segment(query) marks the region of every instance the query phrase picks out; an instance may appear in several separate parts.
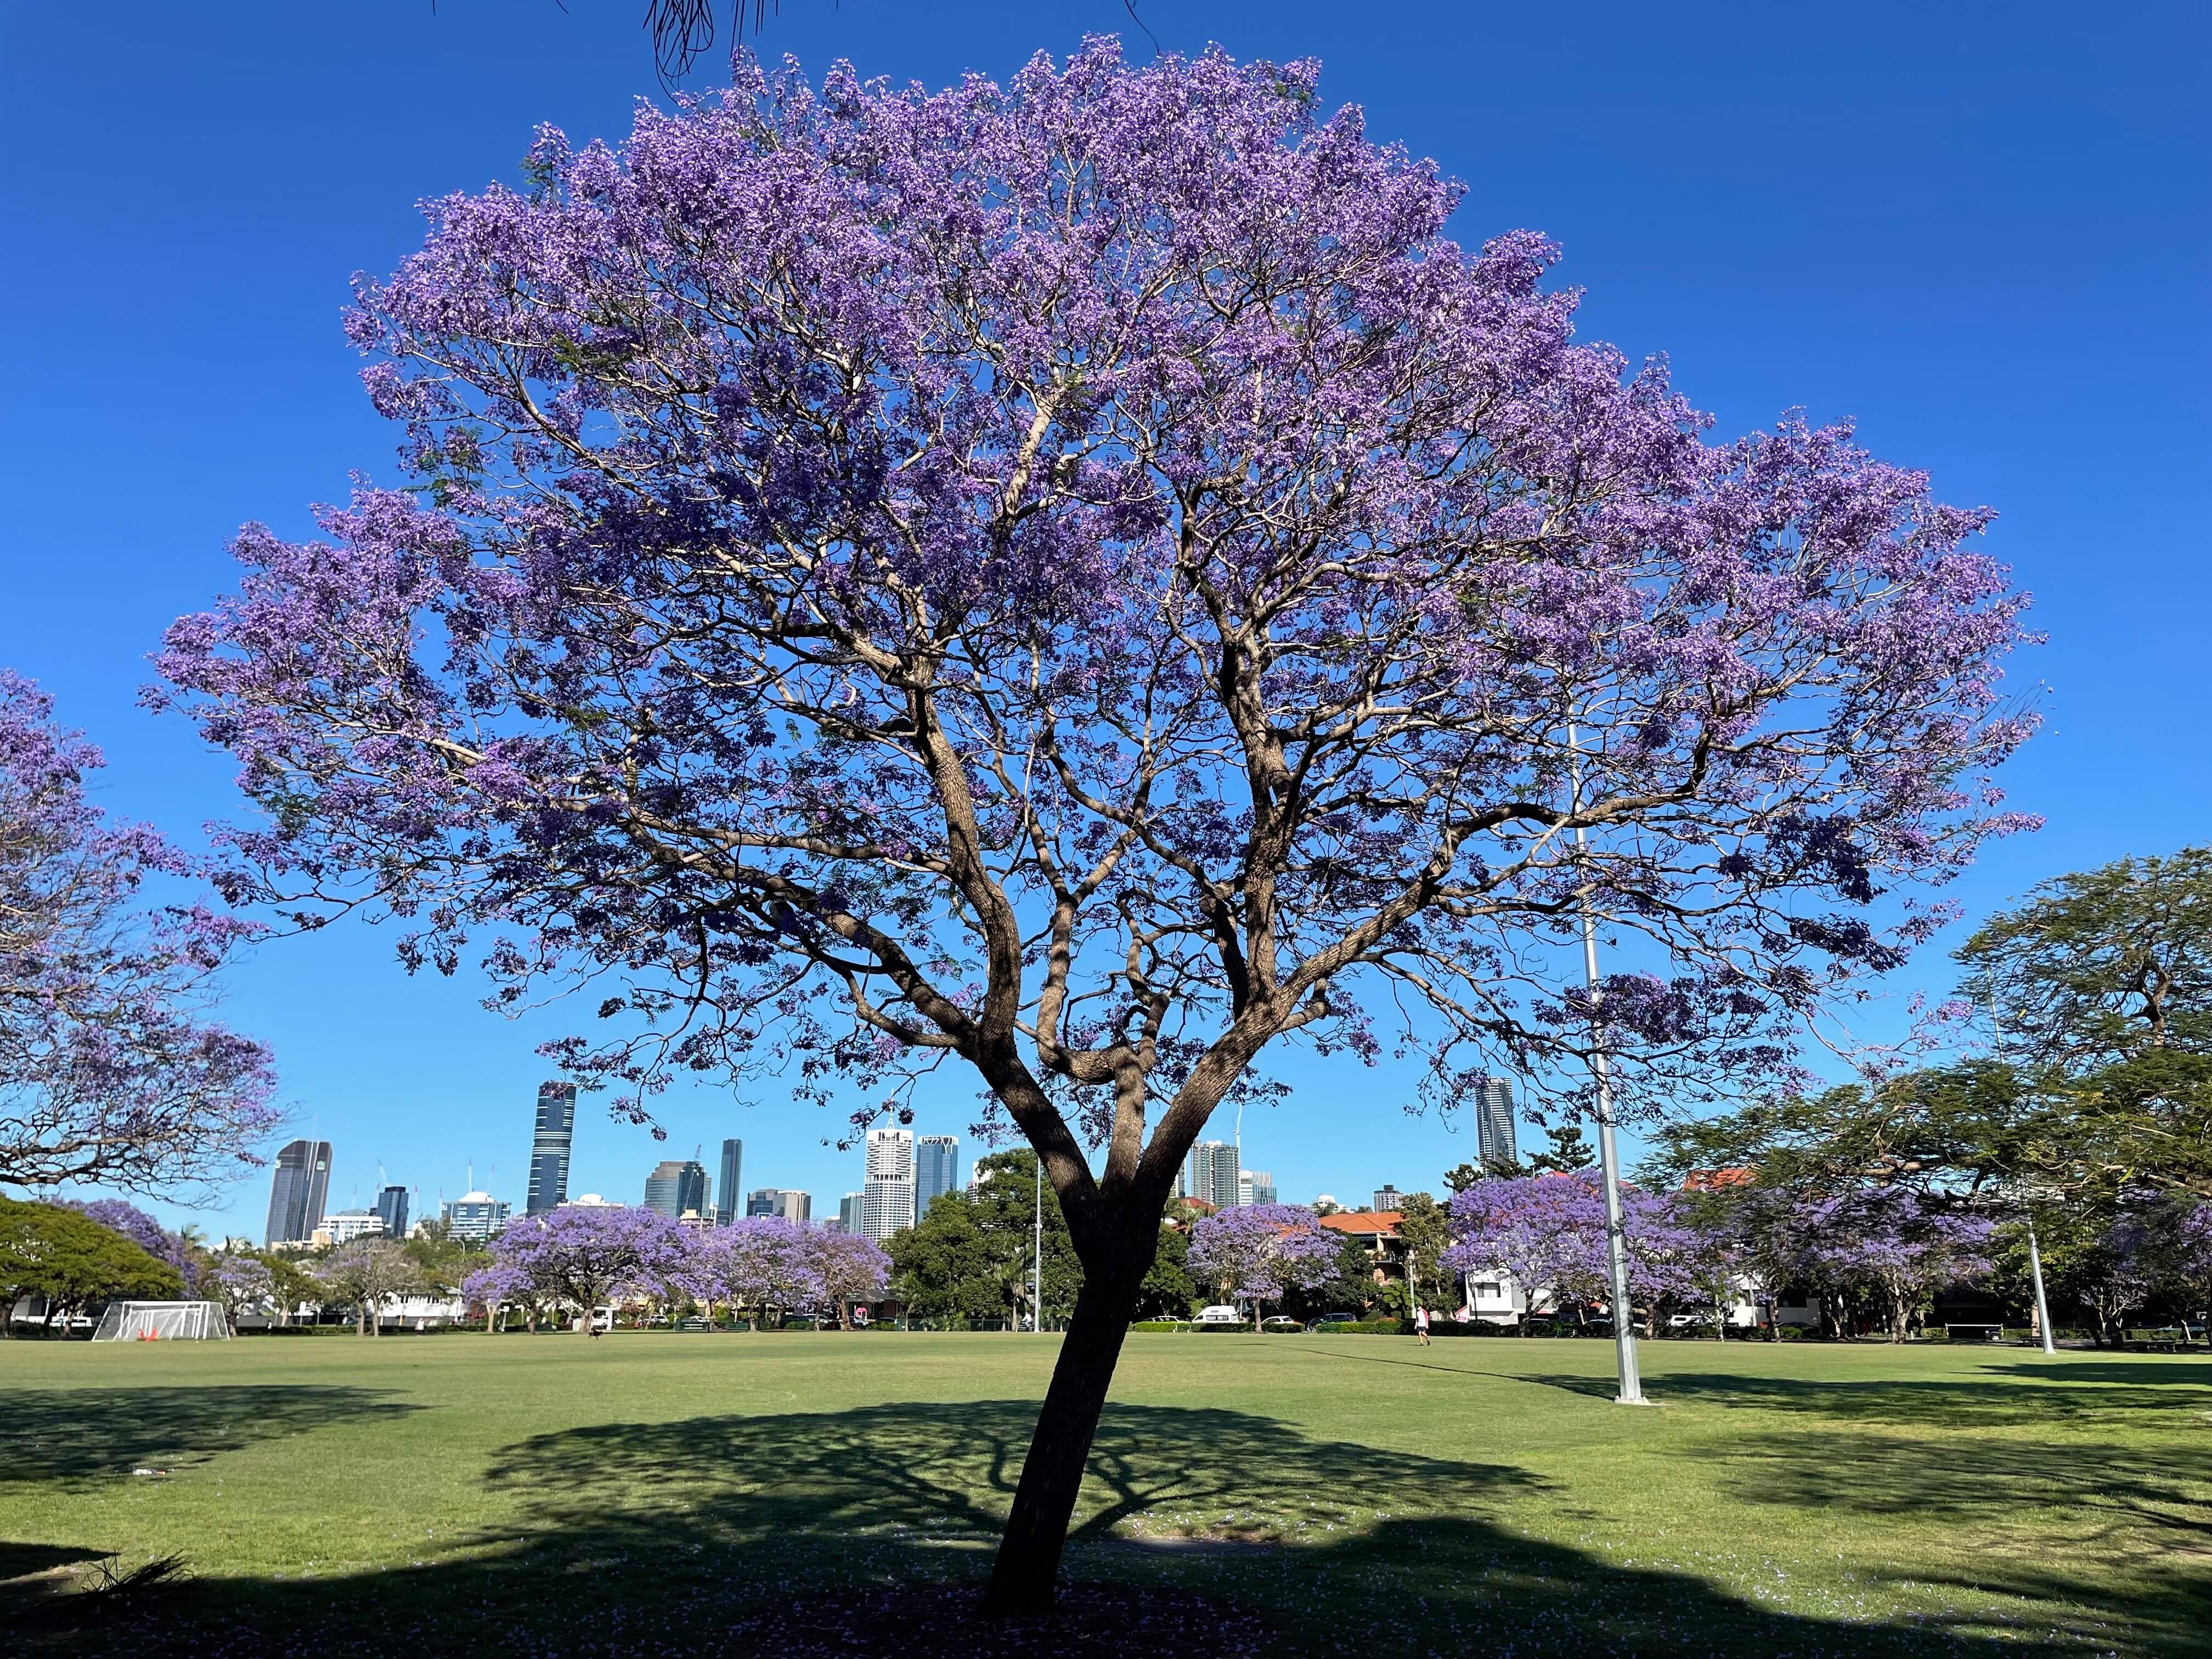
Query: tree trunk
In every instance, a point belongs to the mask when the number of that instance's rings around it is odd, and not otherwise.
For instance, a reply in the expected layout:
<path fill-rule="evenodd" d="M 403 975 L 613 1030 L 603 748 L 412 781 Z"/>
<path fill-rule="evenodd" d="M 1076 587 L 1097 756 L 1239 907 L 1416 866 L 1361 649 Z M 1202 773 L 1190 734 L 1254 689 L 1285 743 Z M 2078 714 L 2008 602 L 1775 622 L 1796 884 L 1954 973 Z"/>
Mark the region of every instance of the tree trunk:
<path fill-rule="evenodd" d="M 1128 1328 L 1146 1261 L 1109 1277 L 1089 1262 L 1025 1461 L 981 1610 L 987 1618 L 1033 1614 L 1050 1610 L 1067 1530 L 1105 1398 Z"/>
<path fill-rule="evenodd" d="M 367 1310 L 364 1303 L 356 1304 L 356 1335 L 359 1337 L 367 1335 Z"/>
<path fill-rule="evenodd" d="M 485 1330 L 486 1334 L 493 1334 L 498 1310 L 495 1304 L 487 1307 Z"/>

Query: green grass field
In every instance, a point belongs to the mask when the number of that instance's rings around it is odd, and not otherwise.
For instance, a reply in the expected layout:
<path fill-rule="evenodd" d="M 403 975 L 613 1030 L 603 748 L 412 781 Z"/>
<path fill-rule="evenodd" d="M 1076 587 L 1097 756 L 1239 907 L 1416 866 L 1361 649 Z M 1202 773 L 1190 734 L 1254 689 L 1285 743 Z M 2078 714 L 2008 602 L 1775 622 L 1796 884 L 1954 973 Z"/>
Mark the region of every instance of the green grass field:
<path fill-rule="evenodd" d="M 1249 1610 L 1269 1651 L 1436 1653 L 1959 1654 L 2029 1643 L 2094 1655 L 2212 1651 L 2212 1364 L 2203 1360 L 1879 1346 L 1646 1345 L 1650 1411 L 1609 1403 L 1610 1345 L 1580 1341 L 1137 1335 L 1125 1352 L 1067 1561 L 1072 1578 L 1202 1593 Z M 0 1344 L 0 1560 L 26 1651 L 623 1653 L 746 1650 L 749 1614 L 890 1583 L 958 1579 L 983 1571 L 1052 1356 L 1050 1338 L 876 1334 L 248 1340 L 225 1345 Z M 72 1599 L 108 1552 L 124 1566 L 176 1553 L 191 1574 L 180 1588 Z"/>

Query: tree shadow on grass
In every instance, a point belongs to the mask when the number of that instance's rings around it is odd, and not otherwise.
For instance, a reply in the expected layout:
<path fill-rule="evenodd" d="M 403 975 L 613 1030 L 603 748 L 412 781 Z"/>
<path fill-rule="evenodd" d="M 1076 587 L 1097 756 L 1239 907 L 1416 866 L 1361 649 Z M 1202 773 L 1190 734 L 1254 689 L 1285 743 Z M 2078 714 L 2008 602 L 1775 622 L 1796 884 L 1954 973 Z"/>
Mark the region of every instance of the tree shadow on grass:
<path fill-rule="evenodd" d="M 2196 1382 L 2196 1389 L 2141 1386 L 2133 1378 L 2088 1379 L 2069 1368 L 1992 1368 L 1982 1376 L 1917 1379 L 1843 1379 L 1676 1372 L 1650 1376 L 1647 1390 L 1661 1405 L 1674 1401 L 1814 1414 L 1819 1417 L 1932 1427 L 1976 1428 L 2070 1422 L 2077 1425 L 2097 1419 L 2195 1408 L 2212 1410 L 2212 1373 Z M 1614 1388 L 1611 1377 L 1528 1373 L 1516 1379 L 1599 1398 L 1610 1398 Z"/>
<path fill-rule="evenodd" d="M 2155 1637 L 2160 1651 L 2203 1651 L 2212 1636 L 2212 1457 L 2190 1448 L 2156 1449 L 2073 1439 L 2044 1444 L 2020 1437 L 1936 1436 L 1924 1438 L 1832 1431 L 1813 1438 L 1789 1432 L 1745 1437 L 1700 1454 L 1724 1464 L 1723 1492 L 1748 1506 L 1781 1506 L 1972 1527 L 1981 1545 L 1969 1579 L 1905 1562 L 1895 1574 L 1926 1584 L 2094 1607 Z M 2083 1559 L 2083 1545 L 2094 1544 L 2100 1568 L 2094 1583 L 2058 1565 Z"/>
<path fill-rule="evenodd" d="M 398 1418 L 422 1407 L 391 1398 L 386 1390 L 343 1386 L 300 1385 L 128 1388 L 84 1390 L 12 1389 L 0 1394 L 0 1482 L 68 1488 L 117 1480 L 153 1479 L 257 1442 L 311 1431 L 335 1423 Z"/>
<path fill-rule="evenodd" d="M 1227 1410 L 1109 1406 L 1066 1561 L 1091 1629 L 1019 1641 L 963 1616 L 963 1595 L 936 1587 L 979 1583 L 1034 1420 L 1034 1401 L 1005 1401 L 588 1426 L 532 1437 L 503 1449 L 484 1477 L 516 1513 L 512 1523 L 461 1543 L 447 1559 L 349 1577 L 187 1583 L 95 1632 L 42 1638 L 55 1650 L 223 1656 L 342 1650 L 545 1655 L 896 1655 L 901 1659 L 1186 1650 L 1206 1619 L 1233 1620 L 1238 1653 L 1334 1656 L 1372 1646 L 1416 1655 L 1583 1656 L 1599 1652 L 1755 1655 L 1999 1656 L 2020 1650 L 1986 1639 L 1970 1619 L 1913 1627 L 1778 1613 L 1695 1576 L 1529 1539 L 1499 1523 L 1498 1504 L 1541 1488 L 1527 1472 L 1314 1438 L 1275 1419 Z"/>

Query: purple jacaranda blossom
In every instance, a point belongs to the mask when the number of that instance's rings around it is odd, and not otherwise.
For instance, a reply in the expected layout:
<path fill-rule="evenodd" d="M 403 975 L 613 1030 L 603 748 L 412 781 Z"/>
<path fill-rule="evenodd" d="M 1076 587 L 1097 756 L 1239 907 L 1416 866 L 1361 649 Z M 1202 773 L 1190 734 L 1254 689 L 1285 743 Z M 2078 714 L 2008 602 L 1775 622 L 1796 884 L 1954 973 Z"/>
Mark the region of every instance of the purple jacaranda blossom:
<path fill-rule="evenodd" d="M 1271 1204 L 1233 1206 L 1199 1218 L 1192 1226 L 1187 1268 L 1195 1280 L 1211 1287 L 1225 1287 L 1233 1299 L 1251 1301 L 1255 1329 L 1260 1329 L 1264 1304 L 1280 1300 L 1288 1288 L 1311 1288 L 1333 1276 L 1341 1253 L 1344 1237 L 1322 1226 L 1313 1211 L 1302 1206 Z"/>
<path fill-rule="evenodd" d="M 854 1085 L 870 1121 L 918 1070 L 962 1061 L 988 1092 L 985 1129 L 1016 1128 L 1041 1152 L 1085 1275 L 992 1595 L 1047 1599 L 1085 1450 L 1176 1172 L 1211 1115 L 1285 1037 L 1371 1060 L 1402 1043 L 1446 1109 L 1473 1072 L 1573 1080 L 1602 1043 L 1628 1111 L 1790 1073 L 1796 1033 L 1944 919 L 1899 888 L 1952 877 L 2008 817 L 1988 779 L 2030 726 L 1999 700 L 2024 604 L 1976 540 L 1990 514 L 1937 502 L 1924 477 L 1796 416 L 1725 443 L 1652 362 L 1577 338 L 1550 242 L 1515 231 L 1469 249 L 1443 234 L 1463 190 L 1319 101 L 1317 67 L 1164 55 L 1138 65 L 1103 40 L 943 92 L 739 64 L 729 91 L 641 112 L 620 149 L 539 133 L 530 185 L 436 202 L 426 244 L 386 281 L 363 280 L 348 323 L 376 408 L 404 426 L 404 489 L 362 488 L 306 542 L 242 531 L 239 592 L 167 634 L 158 691 L 234 754 L 266 822 L 231 833 L 236 892 L 309 917 L 354 904 L 399 920 L 403 961 L 451 974 L 474 953 L 515 1010 L 548 987 L 592 985 L 600 1019 L 550 1052 L 638 1119 L 673 1076 L 780 1073 L 816 1101 Z M 1646 964 L 1589 1004 L 1560 927 L 1585 897 Z"/>
<path fill-rule="evenodd" d="M 224 1250 L 211 1255 L 199 1282 L 199 1292 L 221 1303 L 229 1330 L 235 1335 L 239 1313 L 251 1308 L 270 1306 L 276 1294 L 274 1274 L 266 1262 L 249 1252 Z"/>
<path fill-rule="evenodd" d="M 800 1248 L 811 1277 L 837 1315 L 840 1328 L 850 1329 L 853 1304 L 879 1300 L 884 1294 L 891 1266 L 890 1256 L 872 1239 L 820 1224 L 804 1227 Z"/>
<path fill-rule="evenodd" d="M 826 1295 L 818 1256 L 810 1246 L 810 1227 L 778 1217 L 744 1217 L 703 1235 L 696 1271 L 697 1293 L 702 1300 L 720 1299 L 757 1319 L 817 1304 Z"/>
<path fill-rule="evenodd" d="M 1454 1242 L 1441 1260 L 1455 1273 L 1508 1272 L 1534 1305 L 1547 1293 L 1559 1304 L 1583 1307 L 1610 1298 L 1606 1212 L 1601 1184 L 1593 1171 L 1478 1181 L 1454 1196 L 1449 1206 Z M 1669 1199 L 1625 1183 L 1620 1190 L 1631 1296 L 1662 1301 L 1684 1298 L 1707 1287 L 1711 1277 L 1705 1243 Z"/>
<path fill-rule="evenodd" d="M 1878 1297 L 1892 1341 L 1905 1340 L 1912 1316 L 1933 1291 L 1985 1275 L 1990 1270 L 1989 1245 L 1996 1227 L 1991 1219 L 1963 1210 L 1945 1198 L 1899 1187 L 1873 1187 L 1804 1199 L 1797 1204 L 1789 1223 L 1798 1274 L 1832 1293 L 1865 1288 Z"/>
<path fill-rule="evenodd" d="M 662 1282 L 687 1268 L 696 1255 L 694 1236 L 672 1219 L 652 1210 L 628 1206 L 566 1206 L 514 1221 L 490 1245 L 492 1265 L 513 1275 L 502 1282 L 504 1295 L 539 1298 L 579 1310 L 583 1332 L 597 1336 L 594 1310 L 623 1288 L 647 1282 Z"/>
<path fill-rule="evenodd" d="M 0 1183 L 38 1188 L 70 1181 L 145 1190 L 225 1179 L 257 1163 L 253 1146 L 276 1121 L 269 1057 L 262 1047 L 201 1018 L 213 973 L 252 926 L 188 901 L 148 908 L 149 883 L 176 887 L 182 900 L 199 868 L 143 826 L 111 823 L 88 797 L 87 775 L 105 764 L 97 750 L 53 722 L 51 699 L 26 679 L 0 670 Z"/>
<path fill-rule="evenodd" d="M 473 1270 L 463 1278 L 458 1290 L 470 1310 L 483 1309 L 487 1332 L 493 1330 L 501 1304 L 521 1297 L 529 1288 L 528 1278 L 518 1268 L 494 1262 Z"/>

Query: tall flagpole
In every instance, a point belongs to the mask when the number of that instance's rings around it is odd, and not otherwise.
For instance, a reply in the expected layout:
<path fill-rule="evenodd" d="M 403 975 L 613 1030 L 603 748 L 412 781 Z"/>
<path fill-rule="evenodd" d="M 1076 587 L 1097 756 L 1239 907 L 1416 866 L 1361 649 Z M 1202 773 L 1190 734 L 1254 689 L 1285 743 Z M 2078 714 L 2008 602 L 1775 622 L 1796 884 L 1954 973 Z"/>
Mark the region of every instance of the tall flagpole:
<path fill-rule="evenodd" d="M 1578 865 L 1584 865 L 1580 908 L 1586 983 L 1596 1042 L 1591 1057 L 1595 1088 L 1600 1159 L 1607 1227 L 1607 1258 L 1619 1385 L 1616 1403 L 1642 1405 L 1650 1403 L 1642 1391 L 1633 1322 L 1622 1209 L 1620 1194 L 1614 1118 L 1605 1030 L 1601 1015 L 1595 921 L 1586 863 L 1586 833 L 1578 822 L 1574 831 Z M 1582 775 L 1576 725 L 1570 721 L 1569 731 L 1573 805 L 1579 811 Z"/>

